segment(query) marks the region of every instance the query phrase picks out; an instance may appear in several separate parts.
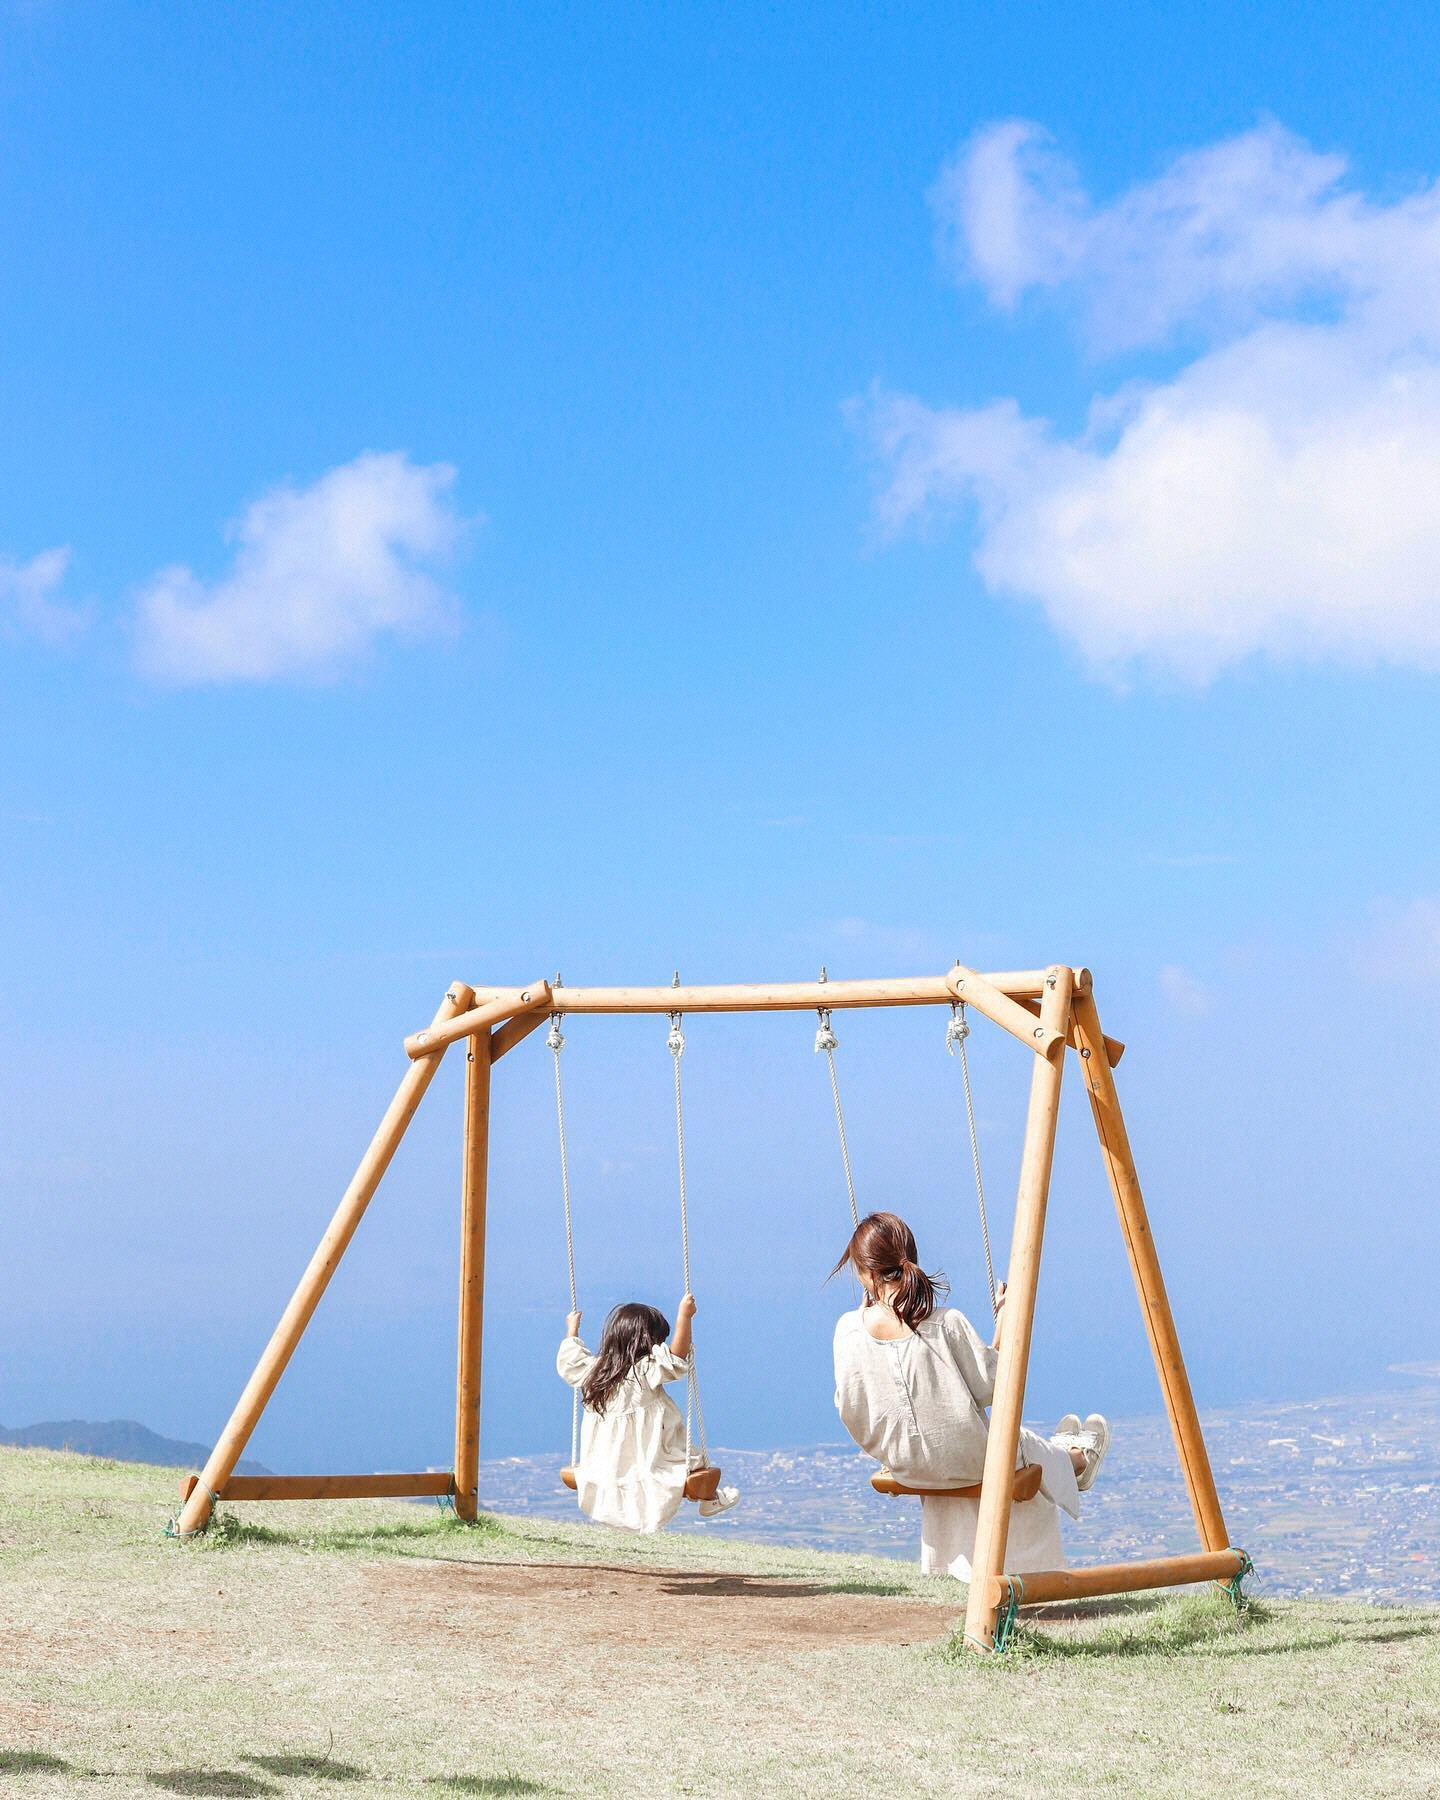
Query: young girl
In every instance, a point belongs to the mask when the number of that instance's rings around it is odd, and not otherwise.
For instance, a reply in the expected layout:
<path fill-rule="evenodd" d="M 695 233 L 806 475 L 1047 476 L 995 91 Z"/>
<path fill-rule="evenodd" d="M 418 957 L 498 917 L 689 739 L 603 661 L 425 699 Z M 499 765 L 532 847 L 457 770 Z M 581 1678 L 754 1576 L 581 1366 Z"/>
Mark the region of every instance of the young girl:
<path fill-rule="evenodd" d="M 683 1499 L 687 1474 L 685 1416 L 664 1390 L 664 1383 L 689 1378 L 693 1364 L 691 1323 L 698 1303 L 688 1292 L 679 1303 L 675 1331 L 668 1344 L 669 1324 L 659 1310 L 639 1302 L 615 1306 L 606 1321 L 598 1352 L 592 1354 L 579 1338 L 580 1311 L 567 1315 L 566 1336 L 557 1353 L 557 1372 L 579 1392 L 583 1405 L 580 1460 L 575 1472 L 580 1509 L 597 1522 L 639 1532 L 658 1532 L 674 1515 Z M 732 1507 L 740 1499 L 736 1487 L 722 1486 L 713 1499 L 699 1503 L 701 1517 L 711 1517 Z"/>
<path fill-rule="evenodd" d="M 843 1424 L 857 1443 L 908 1486 L 944 1488 L 977 1484 L 983 1472 L 988 1425 L 985 1409 L 992 1401 L 1002 1323 L 987 1346 L 962 1312 L 938 1305 L 945 1284 L 919 1267 L 915 1237 L 898 1215 L 881 1212 L 861 1220 L 832 1274 L 850 1264 L 864 1292 L 865 1305 L 840 1317 L 834 1337 L 836 1402 Z M 1043 1485 L 1035 1499 L 1012 1506 L 1005 1567 L 1014 1571 L 1064 1567 L 1057 1508 L 1078 1518 L 1079 1494 L 1090 1487 L 1109 1446 L 1110 1428 L 1102 1416 L 1067 1414 L 1049 1440 L 1025 1428 L 1020 1433 L 1016 1467 L 1039 1464 Z M 955 1497 L 922 1499 L 922 1571 L 969 1578 L 979 1502 Z M 1004 1286 L 996 1297 L 1003 1321 Z"/>

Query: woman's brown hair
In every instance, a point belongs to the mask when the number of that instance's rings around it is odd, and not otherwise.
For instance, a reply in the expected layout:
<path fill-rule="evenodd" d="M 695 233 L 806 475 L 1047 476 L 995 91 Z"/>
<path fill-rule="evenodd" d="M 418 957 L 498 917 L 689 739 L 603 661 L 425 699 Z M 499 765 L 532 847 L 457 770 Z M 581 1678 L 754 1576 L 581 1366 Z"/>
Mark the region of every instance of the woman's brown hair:
<path fill-rule="evenodd" d="M 670 1325 L 657 1308 L 641 1303 L 625 1303 L 615 1307 L 607 1318 L 593 1367 L 581 1386 L 583 1404 L 596 1415 L 603 1415 L 611 1399 L 640 1362 L 669 1335 Z"/>
<path fill-rule="evenodd" d="M 928 1275 L 918 1264 L 916 1239 L 907 1224 L 896 1213 L 875 1212 L 860 1221 L 831 1273 L 831 1278 L 850 1264 L 869 1295 L 874 1298 L 880 1285 L 895 1284 L 896 1291 L 890 1303 L 897 1317 L 912 1330 L 934 1312 L 938 1299 L 949 1292 L 948 1283 L 940 1271 Z"/>

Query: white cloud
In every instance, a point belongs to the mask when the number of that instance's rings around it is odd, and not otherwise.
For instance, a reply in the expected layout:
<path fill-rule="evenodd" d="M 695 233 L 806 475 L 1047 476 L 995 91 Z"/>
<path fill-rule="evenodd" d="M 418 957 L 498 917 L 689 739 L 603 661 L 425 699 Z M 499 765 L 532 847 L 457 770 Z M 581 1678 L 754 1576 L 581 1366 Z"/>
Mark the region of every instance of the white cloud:
<path fill-rule="evenodd" d="M 1159 984 L 1164 997 L 1174 1010 L 1188 1016 L 1200 1017 L 1210 1013 L 1213 1003 L 1210 989 L 1181 965 L 1171 964 L 1162 967 L 1159 972 Z"/>
<path fill-rule="evenodd" d="M 1365 981 L 1376 981 L 1402 989 L 1419 984 L 1433 986 L 1440 982 L 1440 897 L 1421 897 L 1405 903 L 1382 901 L 1375 904 L 1368 927 L 1359 939 L 1354 959 L 1356 974 Z"/>
<path fill-rule="evenodd" d="M 1008 399 L 975 409 L 941 408 L 904 395 L 875 393 L 862 414 L 888 470 L 881 515 L 894 528 L 936 508 L 971 503 L 979 515 L 975 564 L 989 589 L 1038 601 L 1053 625 L 1102 670 L 1145 662 L 1202 682 L 1246 656 L 1440 665 L 1440 184 L 1384 204 L 1341 186 L 1346 166 L 1271 125 L 1179 158 L 1163 175 L 1096 209 L 1036 127 L 1013 121 L 981 132 L 944 171 L 932 196 L 950 264 L 1008 309 L 1032 288 L 1060 291 L 1079 301 L 1092 345 L 1109 352 L 1191 338 L 1190 358 L 1167 380 L 1128 383 L 1094 399 L 1086 428 L 1070 438 Z"/>
<path fill-rule="evenodd" d="M 0 618 L 10 629 L 50 644 L 58 644 L 82 630 L 86 617 L 83 610 L 58 598 L 72 557 L 68 547 L 56 547 L 38 554 L 25 563 L 0 556 Z"/>
<path fill-rule="evenodd" d="M 425 568 L 452 550 L 462 526 L 449 495 L 455 472 L 448 464 L 416 465 L 403 454 L 370 452 L 331 470 L 307 488 L 280 487 L 248 506 L 229 534 L 238 545 L 229 572 L 208 584 L 183 565 L 164 569 L 141 591 L 137 614 L 137 656 L 141 669 L 158 680 L 179 684 L 333 675 L 361 660 L 382 637 L 415 638 L 451 626 L 456 605 Z"/>

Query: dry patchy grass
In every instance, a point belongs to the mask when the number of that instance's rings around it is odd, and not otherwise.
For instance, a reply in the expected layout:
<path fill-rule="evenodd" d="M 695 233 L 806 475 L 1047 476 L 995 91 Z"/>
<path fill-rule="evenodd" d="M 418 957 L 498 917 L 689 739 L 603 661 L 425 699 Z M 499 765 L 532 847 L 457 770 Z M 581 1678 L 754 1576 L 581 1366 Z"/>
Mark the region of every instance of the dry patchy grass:
<path fill-rule="evenodd" d="M 892 1795 L 897 1787 L 933 1793 L 1039 1795 L 1075 1785 L 1147 1795 L 1440 1795 L 1440 1614 L 1349 1603 L 1266 1603 L 1241 1622 L 1212 1594 L 1100 1603 L 1028 1617 L 1013 1655 L 983 1662 L 952 1647 L 962 1590 L 888 1561 L 683 1538 L 635 1539 L 583 1527 L 507 1518 L 469 1527 L 425 1508 L 370 1501 L 244 1509 L 202 1542 L 180 1545 L 160 1536 L 175 1493 L 175 1474 L 47 1451 L 0 1450 L 0 1794 L 311 1796 L 578 1795 Z"/>

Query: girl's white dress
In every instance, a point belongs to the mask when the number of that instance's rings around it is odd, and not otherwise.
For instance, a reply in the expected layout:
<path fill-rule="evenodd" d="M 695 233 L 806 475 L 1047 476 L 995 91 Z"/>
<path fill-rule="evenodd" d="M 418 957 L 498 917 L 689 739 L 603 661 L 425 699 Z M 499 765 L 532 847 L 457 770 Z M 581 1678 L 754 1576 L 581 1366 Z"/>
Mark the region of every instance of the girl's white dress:
<path fill-rule="evenodd" d="M 583 1408 L 579 1465 L 575 1469 L 579 1507 L 598 1523 L 638 1532 L 658 1532 L 674 1515 L 682 1502 L 687 1474 L 684 1415 L 664 1390 L 665 1383 L 689 1378 L 693 1357 L 678 1357 L 667 1344 L 661 1344 L 639 1362 L 611 1398 L 602 1416 Z M 557 1372 L 571 1387 L 580 1388 L 597 1360 L 578 1337 L 566 1337 L 557 1353 Z"/>
<path fill-rule="evenodd" d="M 985 1344 L 966 1317 L 954 1308 L 939 1308 L 907 1338 L 881 1342 L 866 1329 L 860 1309 L 841 1315 L 833 1343 L 837 1410 L 852 1439 L 908 1486 L 959 1486 L 977 1483 L 983 1472 L 988 1426 L 985 1409 L 992 1401 L 999 1352 Z M 1069 1453 L 1031 1430 L 1021 1429 L 1016 1467 L 1040 1465 L 1041 1491 L 1033 1500 L 1011 1506 L 1005 1568 L 1014 1572 L 1065 1567 L 1056 1507 L 1078 1518 L 1080 1497 Z M 922 1571 L 970 1579 L 979 1501 L 956 1498 L 921 1499 Z"/>

